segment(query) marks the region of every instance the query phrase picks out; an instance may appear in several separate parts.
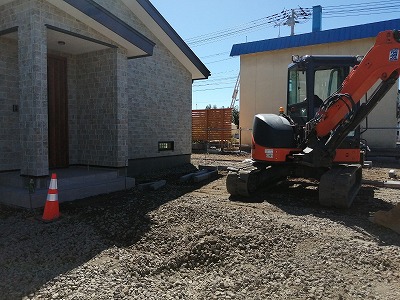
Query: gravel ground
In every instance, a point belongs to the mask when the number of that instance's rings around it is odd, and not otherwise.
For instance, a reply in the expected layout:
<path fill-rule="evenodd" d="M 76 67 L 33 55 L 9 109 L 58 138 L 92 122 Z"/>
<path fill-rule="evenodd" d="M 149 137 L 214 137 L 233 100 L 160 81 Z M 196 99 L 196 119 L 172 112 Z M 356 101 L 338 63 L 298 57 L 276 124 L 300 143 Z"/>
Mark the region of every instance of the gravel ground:
<path fill-rule="evenodd" d="M 225 188 L 225 175 L 222 170 L 215 180 L 194 184 L 179 184 L 179 176 L 194 170 L 193 165 L 160 174 L 157 179 L 167 179 L 167 185 L 159 191 L 139 191 L 135 189 L 59 205 L 62 216 L 58 221 L 46 224 L 35 219 L 42 214 L 40 210 L 30 211 L 0 206 L 0 299 L 400 299 L 400 235 L 368 221 L 369 212 L 388 210 L 399 202 L 399 190 L 364 184 L 351 208 L 347 210 L 321 208 L 318 204 L 317 183 L 308 181 L 290 181 L 275 188 L 256 194 L 250 201 L 230 201 Z M 247 156 L 241 155 L 193 155 L 192 164 L 224 166 L 237 165 Z M 364 177 L 370 181 L 388 180 L 388 169 L 396 169 L 400 174 L 400 163 L 392 162 L 374 163 L 373 169 L 364 169 Z"/>

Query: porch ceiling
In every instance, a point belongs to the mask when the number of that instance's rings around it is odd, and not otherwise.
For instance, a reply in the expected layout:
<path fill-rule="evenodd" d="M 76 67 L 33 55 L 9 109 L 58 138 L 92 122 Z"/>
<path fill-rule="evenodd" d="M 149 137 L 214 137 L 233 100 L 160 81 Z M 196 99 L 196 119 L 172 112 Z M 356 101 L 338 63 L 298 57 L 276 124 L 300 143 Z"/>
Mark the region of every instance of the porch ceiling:
<path fill-rule="evenodd" d="M 128 25 L 115 17 L 91 0 L 47 0 L 48 2 L 62 10 L 88 26 L 101 33 L 112 41 L 126 49 L 128 57 L 136 57 L 152 55 L 154 43 L 143 36 Z"/>
<path fill-rule="evenodd" d="M 132 58 L 152 55 L 155 43 L 103 8 L 93 0 L 45 0 L 62 10 L 88 26 L 101 33 L 114 43 L 126 49 L 128 58 Z M 171 52 L 191 73 L 193 80 L 208 78 L 211 74 L 207 68 L 190 48 L 175 31 L 151 3 L 149 0 L 121 0 L 143 23 Z M 49 32 L 48 45 L 49 49 L 60 50 L 60 46 L 57 41 L 63 40 L 70 47 L 62 47 L 64 52 L 66 49 L 71 53 L 79 53 L 79 51 L 93 51 L 106 48 L 104 44 L 88 41 L 84 41 L 71 34 L 67 36 L 61 32 Z M 6 4 L 16 0 L 0 0 L 0 6 Z M 79 47 L 76 47 L 77 41 L 79 41 Z"/>
<path fill-rule="evenodd" d="M 75 55 L 106 49 L 115 46 L 106 44 L 93 40 L 89 40 L 82 36 L 82 37 L 57 30 L 52 29 L 48 27 L 47 34 L 47 50 L 57 51 L 70 54 Z M 18 33 L 16 30 L 11 32 L 0 36 L 5 37 L 10 39 L 18 40 Z"/>
<path fill-rule="evenodd" d="M 88 40 L 87 38 L 53 29 L 48 27 L 47 34 L 47 47 L 49 50 L 58 51 L 75 55 L 101 50 L 109 48 L 114 46 L 98 42 L 94 40 Z"/>

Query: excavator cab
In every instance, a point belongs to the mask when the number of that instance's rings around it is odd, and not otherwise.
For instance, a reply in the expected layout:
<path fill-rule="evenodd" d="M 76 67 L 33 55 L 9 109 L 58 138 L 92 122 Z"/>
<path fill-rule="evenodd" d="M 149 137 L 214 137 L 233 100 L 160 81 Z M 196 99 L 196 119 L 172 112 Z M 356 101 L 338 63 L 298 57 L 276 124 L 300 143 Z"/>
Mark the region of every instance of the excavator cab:
<path fill-rule="evenodd" d="M 322 99 L 326 99 L 340 88 L 342 83 L 349 73 L 351 69 L 358 63 L 357 57 L 353 56 L 323 56 L 309 55 L 300 57 L 296 55 L 292 57 L 293 63 L 289 65 L 288 70 L 287 101 L 287 115 L 297 124 L 304 125 L 314 117 L 319 108 L 323 103 Z"/>
<path fill-rule="evenodd" d="M 294 122 L 297 126 L 304 126 L 313 119 L 323 103 L 323 99 L 327 99 L 341 88 L 343 82 L 350 72 L 361 60 L 359 56 L 338 56 L 318 55 L 296 56 L 292 56 L 292 62 L 288 68 L 287 101 L 287 114 Z M 345 149 L 358 149 L 360 142 L 360 132 L 359 127 L 351 132 L 338 148 Z"/>

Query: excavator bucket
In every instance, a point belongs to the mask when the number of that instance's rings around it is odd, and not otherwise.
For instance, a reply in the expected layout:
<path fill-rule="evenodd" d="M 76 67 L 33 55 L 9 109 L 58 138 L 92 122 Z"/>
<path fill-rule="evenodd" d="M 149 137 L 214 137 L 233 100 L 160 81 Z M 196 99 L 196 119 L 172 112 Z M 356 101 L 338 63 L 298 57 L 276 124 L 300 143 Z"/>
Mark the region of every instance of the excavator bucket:
<path fill-rule="evenodd" d="M 319 201 L 321 205 L 329 207 L 346 208 L 350 207 L 361 186 L 362 172 L 362 167 L 358 164 L 353 164 L 351 165 L 342 165 L 333 167 L 328 171 L 322 175 L 319 185 Z"/>

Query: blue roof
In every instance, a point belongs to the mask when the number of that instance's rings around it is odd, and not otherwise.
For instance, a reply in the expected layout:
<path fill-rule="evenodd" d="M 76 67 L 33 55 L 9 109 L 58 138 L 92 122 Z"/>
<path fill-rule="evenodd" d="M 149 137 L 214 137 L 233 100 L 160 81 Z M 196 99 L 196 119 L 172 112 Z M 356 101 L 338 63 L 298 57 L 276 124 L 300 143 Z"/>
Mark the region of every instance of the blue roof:
<path fill-rule="evenodd" d="M 400 18 L 391 20 L 366 24 L 340 28 L 297 35 L 271 39 L 238 44 L 233 45 L 230 56 L 236 56 L 255 53 L 299 47 L 321 44 L 339 42 L 358 39 L 376 37 L 379 32 L 394 29 L 400 29 Z"/>

